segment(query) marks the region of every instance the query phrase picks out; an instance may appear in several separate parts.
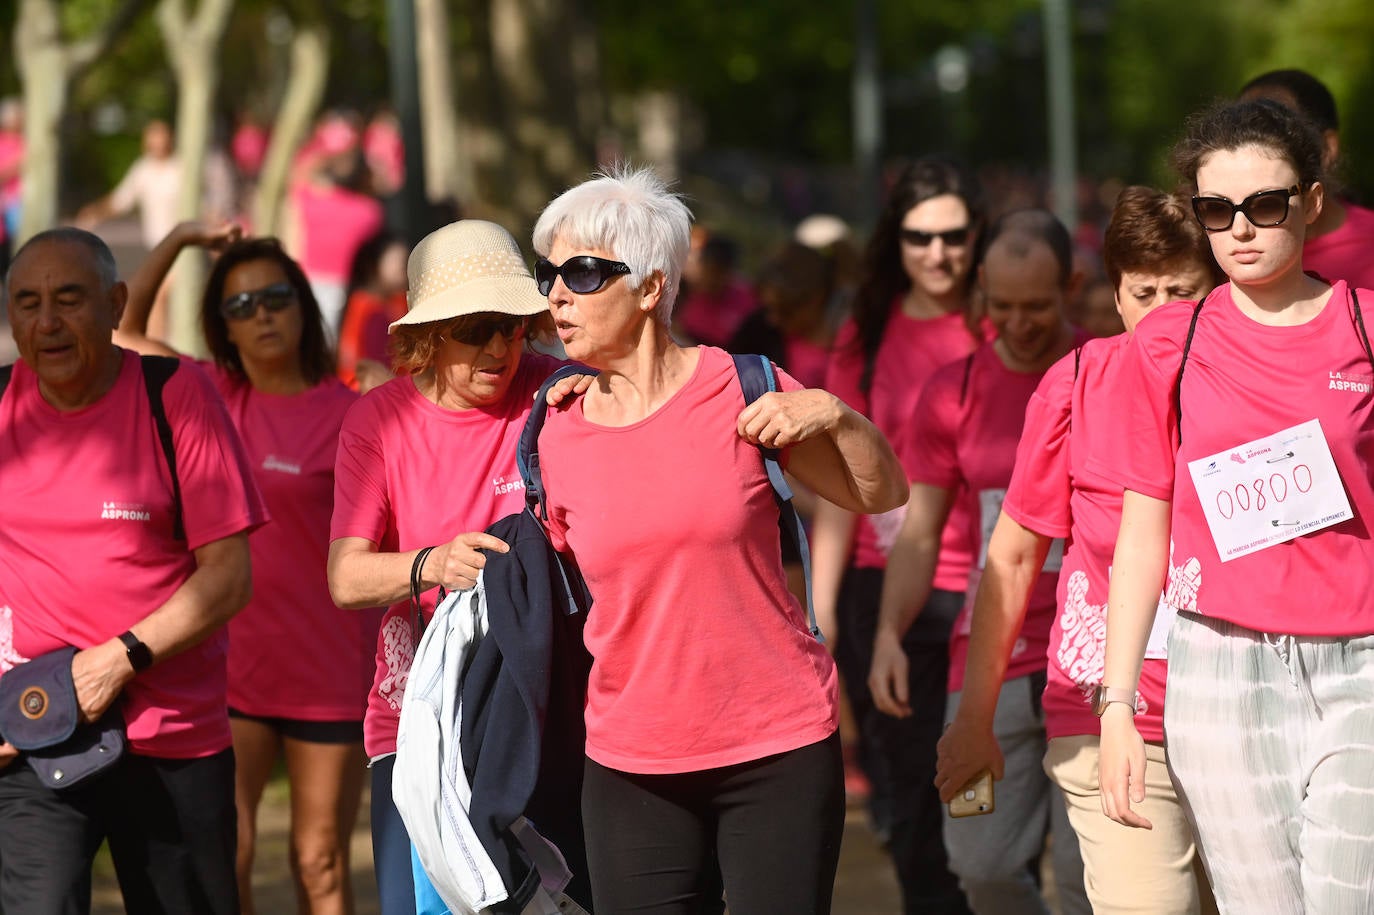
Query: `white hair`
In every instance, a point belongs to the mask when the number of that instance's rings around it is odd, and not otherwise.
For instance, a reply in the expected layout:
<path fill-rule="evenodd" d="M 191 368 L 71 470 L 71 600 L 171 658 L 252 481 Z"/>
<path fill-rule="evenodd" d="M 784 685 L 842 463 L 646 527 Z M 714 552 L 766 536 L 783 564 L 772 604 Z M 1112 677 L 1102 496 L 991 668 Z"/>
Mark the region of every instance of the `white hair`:
<path fill-rule="evenodd" d="M 563 193 L 547 205 L 534 227 L 532 242 L 536 253 L 546 258 L 556 238 L 573 247 L 602 250 L 623 262 L 632 270 L 626 281 L 636 288 L 655 271 L 664 277 L 664 290 L 655 313 L 665 327 L 669 325 L 690 246 L 691 213 L 681 198 L 652 169 L 616 165 Z"/>

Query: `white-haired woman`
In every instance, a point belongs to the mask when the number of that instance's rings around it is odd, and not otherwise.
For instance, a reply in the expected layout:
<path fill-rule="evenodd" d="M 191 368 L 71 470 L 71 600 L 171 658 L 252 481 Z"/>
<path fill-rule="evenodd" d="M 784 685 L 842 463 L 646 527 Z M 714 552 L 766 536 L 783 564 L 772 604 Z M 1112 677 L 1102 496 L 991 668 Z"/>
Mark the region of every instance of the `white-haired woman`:
<path fill-rule="evenodd" d="M 719 912 L 722 889 L 734 914 L 828 912 L 844 823 L 835 664 L 808 630 L 805 612 L 785 586 L 775 503 L 758 447 L 779 448 L 792 475 L 826 498 L 857 512 L 889 511 L 907 498 L 905 475 L 886 441 L 871 423 L 826 392 L 806 389 L 779 372 L 780 389 L 746 407 L 732 359 L 719 348 L 678 346 L 669 335 L 671 314 L 689 244 L 690 212 L 652 172 L 624 170 L 578 185 L 550 203 L 535 227 L 536 277 L 569 356 L 601 372 L 585 394 L 549 417 L 540 444 L 554 545 L 574 556 L 594 596 L 584 637 L 594 660 L 586 705 L 587 751 L 583 806 L 595 911 Z"/>

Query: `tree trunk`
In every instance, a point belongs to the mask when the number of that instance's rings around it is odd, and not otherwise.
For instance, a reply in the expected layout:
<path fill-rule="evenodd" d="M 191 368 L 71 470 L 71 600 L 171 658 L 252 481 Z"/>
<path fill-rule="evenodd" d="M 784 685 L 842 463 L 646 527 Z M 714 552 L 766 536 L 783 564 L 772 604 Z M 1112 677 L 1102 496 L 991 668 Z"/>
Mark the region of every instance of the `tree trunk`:
<path fill-rule="evenodd" d="M 18 244 L 57 223 L 59 203 L 58 178 L 63 156 L 60 128 L 72 83 L 122 35 L 139 15 L 147 0 L 126 0 L 92 35 L 75 43 L 64 43 L 57 0 L 22 0 L 13 37 L 13 55 L 23 88 L 25 109 L 25 153 L 22 177 L 22 213 Z"/>
<path fill-rule="evenodd" d="M 58 177 L 61 154 L 60 125 L 65 111 L 68 94 L 68 68 L 62 46 L 57 41 L 55 15 L 51 24 L 55 31 L 49 31 L 44 20 L 51 4 L 27 1 L 21 10 L 14 37 L 15 58 L 20 67 L 23 81 L 25 116 L 25 154 L 22 177 L 21 223 L 16 246 L 33 235 L 55 225 L 58 217 Z"/>
<path fill-rule="evenodd" d="M 313 19 L 298 23 L 291 42 L 291 63 L 284 96 L 275 121 L 254 199 L 255 234 L 280 236 L 282 230 L 282 210 L 293 156 L 305 139 L 324 95 L 329 65 L 329 32 L 321 21 Z"/>
<path fill-rule="evenodd" d="M 426 199 L 433 202 L 448 198 L 471 199 L 475 183 L 470 159 L 462 155 L 453 91 L 453 78 L 450 66 L 450 27 L 446 0 L 415 0 L 418 42 L 417 54 L 420 88 L 421 117 L 423 125 Z"/>
<path fill-rule="evenodd" d="M 591 160 L 590 145 L 579 134 L 576 106 L 559 104 L 577 93 L 575 76 L 565 53 L 552 53 L 565 31 L 559 3 L 551 0 L 494 0 L 490 7 L 493 61 L 506 104 L 508 135 L 515 143 L 510 155 L 513 166 L 513 204 L 523 219 L 531 219 L 558 192 L 586 175 Z"/>
<path fill-rule="evenodd" d="M 201 0 L 195 13 L 188 20 L 183 0 L 161 0 L 157 19 L 178 83 L 176 150 L 183 178 L 178 210 L 181 219 L 200 219 L 203 209 L 205 166 L 211 130 L 210 116 L 219 80 L 218 52 L 233 0 Z M 198 315 L 205 275 L 205 254 L 200 250 L 183 251 L 175 267 L 169 317 L 170 341 L 179 351 L 203 355 L 205 345 L 198 328 Z"/>

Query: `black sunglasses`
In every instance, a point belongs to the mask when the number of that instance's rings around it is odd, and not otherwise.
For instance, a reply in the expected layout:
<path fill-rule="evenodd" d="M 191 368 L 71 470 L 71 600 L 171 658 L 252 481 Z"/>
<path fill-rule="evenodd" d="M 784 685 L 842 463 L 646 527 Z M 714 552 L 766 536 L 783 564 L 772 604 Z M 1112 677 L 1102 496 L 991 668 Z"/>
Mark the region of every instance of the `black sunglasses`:
<path fill-rule="evenodd" d="M 548 296 L 557 277 L 561 276 L 568 289 L 574 293 L 585 294 L 596 292 L 615 276 L 631 274 L 631 270 L 626 264 L 589 255 L 569 257 L 560 265 L 555 265 L 546 258 L 541 258 L 536 262 L 534 271 L 538 290 L 541 295 Z"/>
<path fill-rule="evenodd" d="M 284 310 L 296 301 L 295 292 L 290 283 L 285 282 L 256 290 L 240 293 L 222 301 L 219 311 L 223 317 L 230 320 L 245 320 L 255 316 L 260 305 L 264 306 L 270 313 Z"/>
<path fill-rule="evenodd" d="M 481 346 L 487 343 L 498 333 L 508 344 L 525 334 L 529 320 L 529 316 L 483 316 L 472 319 L 459 321 L 449 331 L 450 338 L 459 343 L 474 346 Z"/>
<path fill-rule="evenodd" d="M 1206 230 L 1215 232 L 1228 230 L 1232 227 L 1236 212 L 1242 213 L 1253 226 L 1258 228 L 1279 226 L 1288 218 L 1291 197 L 1301 193 L 1301 186 L 1295 185 L 1286 189 L 1275 189 L 1260 191 L 1248 196 L 1237 205 L 1224 197 L 1208 196 L 1192 196 L 1192 206 L 1196 218 Z"/>
<path fill-rule="evenodd" d="M 938 232 L 927 232 L 915 229 L 901 228 L 900 233 L 902 241 L 916 247 L 927 247 L 938 237 L 946 247 L 959 247 L 967 244 L 971 231 L 971 227 L 967 225 L 959 228 Z"/>

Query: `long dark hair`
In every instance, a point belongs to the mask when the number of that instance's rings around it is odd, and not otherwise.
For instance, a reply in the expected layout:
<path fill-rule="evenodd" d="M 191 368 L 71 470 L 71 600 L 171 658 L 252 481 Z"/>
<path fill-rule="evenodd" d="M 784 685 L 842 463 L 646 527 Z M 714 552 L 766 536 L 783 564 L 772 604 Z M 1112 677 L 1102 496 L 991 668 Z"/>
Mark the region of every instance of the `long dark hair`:
<path fill-rule="evenodd" d="M 969 213 L 970 225 L 976 230 L 982 225 L 984 214 L 983 203 L 976 182 L 968 172 L 952 160 L 936 157 L 925 157 L 909 165 L 900 175 L 889 193 L 878 222 L 863 253 L 860 282 L 855 294 L 852 310 L 864 359 L 864 369 L 859 384 L 866 393 L 871 387 L 875 360 L 891 310 L 892 299 L 910 289 L 911 282 L 901 265 L 900 230 L 906 214 L 919 204 L 939 196 L 953 195 L 962 200 Z M 971 269 L 965 281 L 966 286 L 972 282 L 973 273 Z"/>
<path fill-rule="evenodd" d="M 302 312 L 302 332 L 299 347 L 300 368 L 307 383 L 313 388 L 335 372 L 333 355 L 326 340 L 321 312 L 303 270 L 282 248 L 279 241 L 271 236 L 243 240 L 228 247 L 215 261 L 207 279 L 201 307 L 201 326 L 215 364 L 237 382 L 247 382 L 247 376 L 237 349 L 229 340 L 227 323 L 220 311 L 227 275 L 234 267 L 247 262 L 262 260 L 273 261 L 281 267 L 293 289 L 298 304 Z"/>

